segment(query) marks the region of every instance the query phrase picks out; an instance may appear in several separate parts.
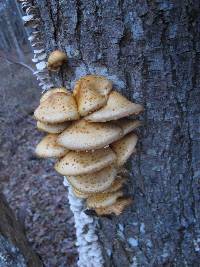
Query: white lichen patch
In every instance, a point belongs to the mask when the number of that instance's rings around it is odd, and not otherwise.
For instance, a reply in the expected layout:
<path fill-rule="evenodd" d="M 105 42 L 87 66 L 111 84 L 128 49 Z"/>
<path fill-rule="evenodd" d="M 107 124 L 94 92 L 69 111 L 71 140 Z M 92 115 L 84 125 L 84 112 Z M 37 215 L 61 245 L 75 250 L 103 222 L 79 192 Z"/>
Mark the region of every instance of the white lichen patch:
<path fill-rule="evenodd" d="M 130 237 L 131 238 L 127 238 L 129 239 L 127 240 L 130 246 L 131 245 L 133 247 L 137 247 L 138 245 L 138 240 L 134 238 Z"/>
<path fill-rule="evenodd" d="M 140 233 L 143 234 L 145 233 L 145 227 L 144 223 L 141 223 L 140 228 Z"/>
<path fill-rule="evenodd" d="M 132 260 L 132 262 L 130 266 L 131 267 L 137 267 L 138 265 L 136 256 L 134 256 Z"/>
<path fill-rule="evenodd" d="M 37 71 L 38 70 L 44 70 L 47 66 L 47 65 L 45 61 L 43 61 L 36 64 Z"/>
<path fill-rule="evenodd" d="M 26 22 L 31 20 L 35 17 L 32 15 L 26 15 L 21 18 Z"/>
<path fill-rule="evenodd" d="M 84 213 L 84 204 L 83 200 L 76 198 L 71 187 L 68 183 L 66 178 L 64 178 L 64 180 L 63 184 L 68 187 L 68 196 L 70 207 L 74 215 L 75 224 L 77 240 L 76 245 L 78 246 L 79 258 L 78 262 L 78 266 L 83 267 L 102 267 L 103 265 L 103 258 L 100 246 L 98 242 L 98 237 L 96 233 L 96 227 L 97 223 L 96 219 L 93 218 L 89 216 Z"/>
<path fill-rule="evenodd" d="M 194 248 L 196 252 L 200 252 L 200 237 L 198 237 L 198 238 L 193 240 Z"/>

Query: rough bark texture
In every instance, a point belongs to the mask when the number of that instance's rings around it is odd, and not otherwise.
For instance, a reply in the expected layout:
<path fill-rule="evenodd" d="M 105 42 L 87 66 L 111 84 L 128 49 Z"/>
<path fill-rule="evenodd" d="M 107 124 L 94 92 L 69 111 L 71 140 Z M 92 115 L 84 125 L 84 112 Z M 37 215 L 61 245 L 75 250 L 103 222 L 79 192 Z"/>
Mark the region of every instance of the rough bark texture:
<path fill-rule="evenodd" d="M 132 100 L 141 103 L 145 106 L 145 113 L 141 117 L 145 125 L 141 131 L 137 155 L 133 157 L 128 166 L 131 173 L 129 191 L 134 197 L 134 202 L 131 208 L 118 218 L 113 217 L 111 220 L 106 218 L 100 219 L 99 234 L 105 256 L 106 266 L 122 267 L 131 266 L 199 266 L 200 238 L 200 213 L 199 198 L 200 188 L 199 184 L 200 168 L 200 122 L 199 59 L 200 46 L 199 39 L 200 26 L 199 7 L 199 1 L 184 1 L 166 0 L 150 1 L 110 0 L 104 1 L 84 0 L 37 0 L 42 19 L 47 52 L 57 48 L 65 50 L 69 56 L 68 67 L 62 70 L 59 79 L 53 76 L 56 85 L 73 85 L 74 80 L 87 73 L 93 73 L 104 74 L 113 80 L 115 87 Z"/>
<path fill-rule="evenodd" d="M 2 194 L 0 194 L 0 267 L 42 267 L 43 265 L 38 256 L 34 253 L 29 244 L 25 236 L 23 227 L 21 226 L 19 222 L 15 217 L 12 211 L 9 207 Z"/>

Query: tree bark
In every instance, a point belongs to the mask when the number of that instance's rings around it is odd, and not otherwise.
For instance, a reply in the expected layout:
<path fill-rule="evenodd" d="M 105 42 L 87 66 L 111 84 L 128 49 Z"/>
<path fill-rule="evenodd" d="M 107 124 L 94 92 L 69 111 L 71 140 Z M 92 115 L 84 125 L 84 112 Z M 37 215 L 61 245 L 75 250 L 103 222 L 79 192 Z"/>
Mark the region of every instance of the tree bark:
<path fill-rule="evenodd" d="M 105 266 L 113 267 L 142 266 L 199 266 L 200 238 L 200 213 L 199 198 L 200 188 L 199 184 L 200 170 L 200 129 L 199 122 L 200 118 L 199 63 L 200 44 L 199 42 L 200 12 L 198 0 L 190 1 L 161 0 L 155 1 L 112 0 L 105 1 L 85 0 L 70 0 L 66 1 L 46 0 L 35 1 L 39 8 L 43 24 L 46 50 L 49 52 L 56 48 L 66 51 L 69 58 L 67 68 L 63 69 L 59 78 L 52 74 L 55 86 L 66 85 L 72 87 L 76 79 L 86 74 L 93 73 L 102 74 L 111 78 L 114 83 L 115 88 L 131 99 L 144 105 L 145 111 L 141 118 L 144 123 L 144 127 L 139 134 L 140 140 L 136 156 L 132 157 L 127 167 L 130 171 L 129 188 L 129 194 L 134 196 L 134 203 L 121 217 L 100 218 L 99 229 L 99 235 L 105 259 Z"/>
<path fill-rule="evenodd" d="M 33 251 L 28 243 L 22 226 L 19 222 L 15 217 L 14 214 L 8 205 L 2 194 L 0 194 L 0 252 L 0 267 L 42 267 L 43 265 L 39 258 Z"/>

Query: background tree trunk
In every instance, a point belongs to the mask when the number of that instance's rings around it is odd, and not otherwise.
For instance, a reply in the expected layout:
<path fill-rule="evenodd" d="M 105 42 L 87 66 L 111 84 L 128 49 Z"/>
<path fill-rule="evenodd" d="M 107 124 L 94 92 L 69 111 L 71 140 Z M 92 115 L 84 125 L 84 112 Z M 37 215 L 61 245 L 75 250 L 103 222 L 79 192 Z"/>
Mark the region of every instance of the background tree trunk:
<path fill-rule="evenodd" d="M 105 266 L 123 267 L 130 266 L 199 266 L 200 234 L 199 178 L 200 174 L 200 122 L 199 59 L 200 46 L 199 39 L 200 16 L 199 11 L 199 1 L 186 1 L 165 0 L 151 1 L 109 0 L 105 1 L 91 0 L 70 0 L 66 1 L 48 0 L 35 0 L 39 8 L 43 24 L 46 50 L 49 52 L 56 48 L 66 51 L 69 57 L 68 66 L 62 73 L 59 78 L 52 76 L 56 86 L 63 85 L 73 86 L 74 81 L 87 73 L 96 73 L 105 75 L 112 79 L 116 89 L 121 91 L 129 98 L 144 105 L 145 111 L 141 117 L 145 125 L 141 131 L 137 155 L 133 157 L 128 166 L 130 171 L 129 194 L 134 195 L 134 202 L 131 208 L 118 218 L 114 217 L 112 219 L 102 218 L 99 223 L 99 234 L 106 262 Z"/>
<path fill-rule="evenodd" d="M 25 236 L 23 227 L 15 217 L 12 211 L 9 207 L 2 194 L 0 194 L 0 267 L 42 267 L 43 265 L 38 256 L 34 253 L 29 244 Z"/>

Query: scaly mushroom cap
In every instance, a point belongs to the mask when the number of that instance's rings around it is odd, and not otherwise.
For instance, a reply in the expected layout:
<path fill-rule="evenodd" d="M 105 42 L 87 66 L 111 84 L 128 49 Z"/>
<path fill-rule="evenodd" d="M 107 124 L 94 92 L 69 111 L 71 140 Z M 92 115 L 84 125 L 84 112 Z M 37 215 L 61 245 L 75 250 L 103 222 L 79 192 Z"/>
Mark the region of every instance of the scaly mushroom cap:
<path fill-rule="evenodd" d="M 88 196 L 87 203 L 87 207 L 90 208 L 95 208 L 106 207 L 111 205 L 115 203 L 119 197 L 123 196 L 123 192 L 121 191 L 116 191 L 118 192 L 106 193 L 98 193 L 93 195 L 89 197 Z"/>
<path fill-rule="evenodd" d="M 44 131 L 45 132 L 54 134 L 63 132 L 65 128 L 66 129 L 70 124 L 70 122 L 66 122 L 54 124 L 45 123 L 43 122 L 37 121 L 37 127 L 40 131 Z"/>
<path fill-rule="evenodd" d="M 103 122 L 108 121 L 115 120 L 134 114 L 138 114 L 143 111 L 143 109 L 142 105 L 133 103 L 131 102 L 116 91 L 112 91 L 109 96 L 107 103 L 104 107 L 97 111 L 87 116 L 85 119 L 89 121 L 98 122 Z"/>
<path fill-rule="evenodd" d="M 142 125 L 141 121 L 137 120 L 133 120 L 124 118 L 116 121 L 115 122 L 123 131 L 123 136 L 131 132 L 135 129 Z"/>
<path fill-rule="evenodd" d="M 109 188 L 102 192 L 101 191 L 102 195 L 104 193 L 110 193 L 115 192 L 122 188 L 124 184 L 126 181 L 126 179 L 121 177 L 117 178 L 116 178 L 110 186 Z M 75 195 L 79 198 L 83 198 L 85 199 L 95 194 L 93 193 L 85 193 L 73 187 L 73 191 Z"/>
<path fill-rule="evenodd" d="M 59 135 L 58 139 L 58 143 L 63 146 L 71 150 L 81 150 L 83 151 L 97 149 L 102 148 L 119 139 L 122 135 L 122 131 L 120 127 L 109 122 L 107 123 L 94 123 L 88 122 L 84 120 L 80 120 L 80 121 L 75 122 L 70 126 L 62 133 Z"/>
<path fill-rule="evenodd" d="M 48 69 L 52 71 L 58 71 L 61 66 L 67 61 L 67 57 L 65 53 L 61 51 L 57 50 L 54 51 L 49 55 L 48 60 Z"/>
<path fill-rule="evenodd" d="M 72 120 L 77 120 L 79 117 L 75 100 L 72 95 L 66 95 L 68 94 L 62 92 L 58 92 L 58 93 L 53 94 L 46 99 L 46 100 L 41 103 L 40 103 L 39 107 L 35 110 L 34 115 L 35 116 L 37 120 L 44 122 L 51 123 L 59 123 Z"/>
<path fill-rule="evenodd" d="M 107 101 L 108 95 L 112 88 L 112 83 L 106 78 L 102 76 L 92 75 L 87 75 L 76 82 L 76 84 L 73 93 L 76 99 L 78 105 L 78 109 L 81 116 L 85 116 L 92 112 L 97 110 L 105 105 Z"/>
<path fill-rule="evenodd" d="M 83 151 L 79 152 L 74 151 L 70 151 L 66 156 L 56 163 L 55 167 L 56 171 L 63 175 L 67 175 L 65 176 L 72 175 L 80 175 L 92 173 L 96 172 L 108 166 L 116 161 L 116 156 L 113 151 L 109 148 L 104 149 L 103 147 L 102 149 L 96 150 L 93 153 L 92 151 L 88 152 Z"/>
<path fill-rule="evenodd" d="M 125 208 L 129 206 L 132 202 L 132 199 L 130 198 L 119 198 L 121 199 L 117 199 L 117 201 L 113 204 L 109 206 L 105 207 L 97 208 L 95 208 L 95 211 L 99 216 L 106 215 L 114 214 L 118 216 L 122 213 Z"/>
<path fill-rule="evenodd" d="M 111 165 L 97 172 L 90 174 L 83 175 L 79 176 L 68 176 L 67 178 L 70 184 L 75 188 L 82 192 L 87 193 L 92 193 L 101 192 L 105 190 L 110 187 L 110 186 L 113 182 L 115 178 L 117 171 L 116 167 L 113 165 Z"/>
<path fill-rule="evenodd" d="M 135 148 L 138 138 L 134 133 L 129 133 L 129 134 L 125 136 L 121 139 L 111 144 L 111 147 L 116 154 L 117 156 L 117 164 L 118 166 L 122 166 L 128 159 L 135 150 Z"/>
<path fill-rule="evenodd" d="M 73 187 L 71 188 L 73 188 L 73 192 L 75 196 L 79 198 L 84 199 L 88 198 L 91 194 L 82 192 L 77 189 Z"/>
<path fill-rule="evenodd" d="M 122 188 L 126 181 L 127 180 L 123 177 L 116 177 L 116 178 L 108 189 L 101 193 L 110 193 L 115 192 Z"/>
<path fill-rule="evenodd" d="M 58 158 L 64 156 L 68 151 L 67 149 L 61 146 L 56 143 L 57 137 L 59 135 L 53 134 L 49 134 L 43 138 L 37 146 L 35 152 L 37 156 L 44 158 L 50 158 L 48 157 Z"/>
<path fill-rule="evenodd" d="M 70 94 L 68 90 L 66 88 L 62 87 L 60 88 L 56 88 L 49 90 L 42 95 L 40 101 L 40 103 L 44 101 L 50 96 L 53 94 L 60 92 L 67 93 L 65 94 Z"/>

